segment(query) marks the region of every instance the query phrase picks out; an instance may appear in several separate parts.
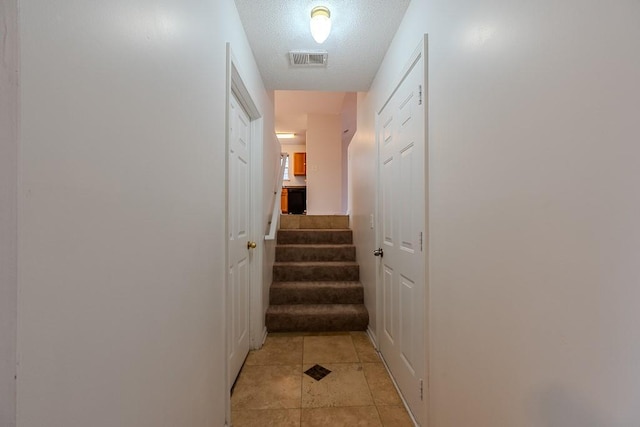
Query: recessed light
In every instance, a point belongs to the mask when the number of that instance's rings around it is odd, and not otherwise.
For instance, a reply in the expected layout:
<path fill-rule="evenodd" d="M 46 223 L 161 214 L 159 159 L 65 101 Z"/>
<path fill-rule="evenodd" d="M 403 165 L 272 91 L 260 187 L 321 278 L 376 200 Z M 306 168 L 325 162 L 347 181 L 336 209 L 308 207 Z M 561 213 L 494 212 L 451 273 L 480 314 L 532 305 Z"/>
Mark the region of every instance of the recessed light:
<path fill-rule="evenodd" d="M 292 139 L 296 137 L 296 134 L 294 133 L 276 133 L 277 138 L 282 139 Z"/>

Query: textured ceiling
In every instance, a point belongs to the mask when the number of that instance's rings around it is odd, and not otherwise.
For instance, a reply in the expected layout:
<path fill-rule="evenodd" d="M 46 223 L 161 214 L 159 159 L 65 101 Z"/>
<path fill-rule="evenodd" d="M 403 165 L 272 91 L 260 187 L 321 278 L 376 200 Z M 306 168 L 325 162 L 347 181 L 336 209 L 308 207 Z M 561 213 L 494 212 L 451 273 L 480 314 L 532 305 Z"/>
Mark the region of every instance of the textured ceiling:
<path fill-rule="evenodd" d="M 367 91 L 402 18 L 410 0 L 235 0 L 241 19 L 267 90 Z M 310 10 L 317 5 L 328 6 L 331 12 L 332 29 L 328 39 L 321 46 L 314 41 L 309 30 Z M 288 56 L 289 50 L 327 50 L 329 55 L 327 68 L 303 68 L 290 66 Z"/>

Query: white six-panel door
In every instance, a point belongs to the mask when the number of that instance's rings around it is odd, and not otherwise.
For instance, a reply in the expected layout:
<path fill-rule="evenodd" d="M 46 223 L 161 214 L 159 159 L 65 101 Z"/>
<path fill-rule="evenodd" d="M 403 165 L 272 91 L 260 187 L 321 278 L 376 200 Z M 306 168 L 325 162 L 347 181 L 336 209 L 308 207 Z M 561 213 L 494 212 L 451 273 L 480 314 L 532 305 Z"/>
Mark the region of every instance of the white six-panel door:
<path fill-rule="evenodd" d="M 423 54 L 414 57 L 406 75 L 379 114 L 377 124 L 377 137 L 379 153 L 378 236 L 383 255 L 380 259 L 378 280 L 379 314 L 378 336 L 380 351 L 418 423 L 424 423 L 425 374 L 427 364 L 424 340 L 427 316 L 425 300 L 426 284 L 425 219 L 426 215 L 425 182 L 426 172 L 425 163 L 425 108 L 422 92 L 425 72 Z"/>
<path fill-rule="evenodd" d="M 229 240 L 227 295 L 227 324 L 229 329 L 228 338 L 228 368 L 229 388 L 233 384 L 249 351 L 250 341 L 249 325 L 250 301 L 250 269 L 251 255 L 249 247 L 251 218 L 250 211 L 250 168 L 251 136 L 250 119 L 238 101 L 235 95 L 230 98 L 229 113 L 229 194 L 228 236 Z"/>

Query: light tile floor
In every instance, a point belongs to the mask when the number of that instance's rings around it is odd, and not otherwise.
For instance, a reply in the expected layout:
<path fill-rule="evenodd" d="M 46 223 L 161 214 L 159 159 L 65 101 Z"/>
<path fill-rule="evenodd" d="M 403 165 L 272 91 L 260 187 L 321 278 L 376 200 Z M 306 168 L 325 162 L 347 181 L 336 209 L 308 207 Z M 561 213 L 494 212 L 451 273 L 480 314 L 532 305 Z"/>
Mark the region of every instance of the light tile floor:
<path fill-rule="evenodd" d="M 345 426 L 410 427 L 414 426 L 385 368 L 365 332 L 347 332 L 322 334 L 269 334 L 263 347 L 249 354 L 232 391 L 232 427 L 265 427 L 269 426 L 286 427 L 336 427 Z M 318 382 L 303 372 L 318 363 L 332 372 Z"/>

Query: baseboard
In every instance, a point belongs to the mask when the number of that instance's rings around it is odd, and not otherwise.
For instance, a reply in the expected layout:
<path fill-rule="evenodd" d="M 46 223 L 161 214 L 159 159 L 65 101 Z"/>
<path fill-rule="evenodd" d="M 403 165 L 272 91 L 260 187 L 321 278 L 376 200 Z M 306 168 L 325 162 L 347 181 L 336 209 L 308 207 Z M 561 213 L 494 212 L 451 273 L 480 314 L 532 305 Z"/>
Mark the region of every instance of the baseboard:
<path fill-rule="evenodd" d="M 384 358 L 380 352 L 379 353 L 380 357 L 384 366 L 387 371 L 390 378 L 403 404 L 415 427 L 420 427 L 412 413 L 409 408 L 408 404 L 405 399 L 400 390 L 397 383 L 390 370 Z"/>
<path fill-rule="evenodd" d="M 376 335 L 375 334 L 371 328 L 370 324 L 367 328 L 366 332 L 370 339 L 376 351 L 380 351 L 379 350 L 377 343 Z"/>
<path fill-rule="evenodd" d="M 370 339 L 374 347 L 378 353 L 383 364 L 402 402 L 414 425 L 414 426 L 419 427 L 419 425 L 416 420 L 409 408 L 409 407 L 400 390 L 396 381 L 391 372 L 378 346 L 376 336 L 369 325 L 366 332 Z"/>
<path fill-rule="evenodd" d="M 266 340 L 268 333 L 266 326 L 263 328 L 262 335 L 260 342 L 260 348 L 263 346 Z"/>
<path fill-rule="evenodd" d="M 267 334 L 267 330 L 266 326 L 263 326 L 263 329 L 260 334 L 259 334 L 251 339 L 250 344 L 250 349 L 252 350 L 256 350 L 260 349 L 263 345 L 266 339 Z"/>

